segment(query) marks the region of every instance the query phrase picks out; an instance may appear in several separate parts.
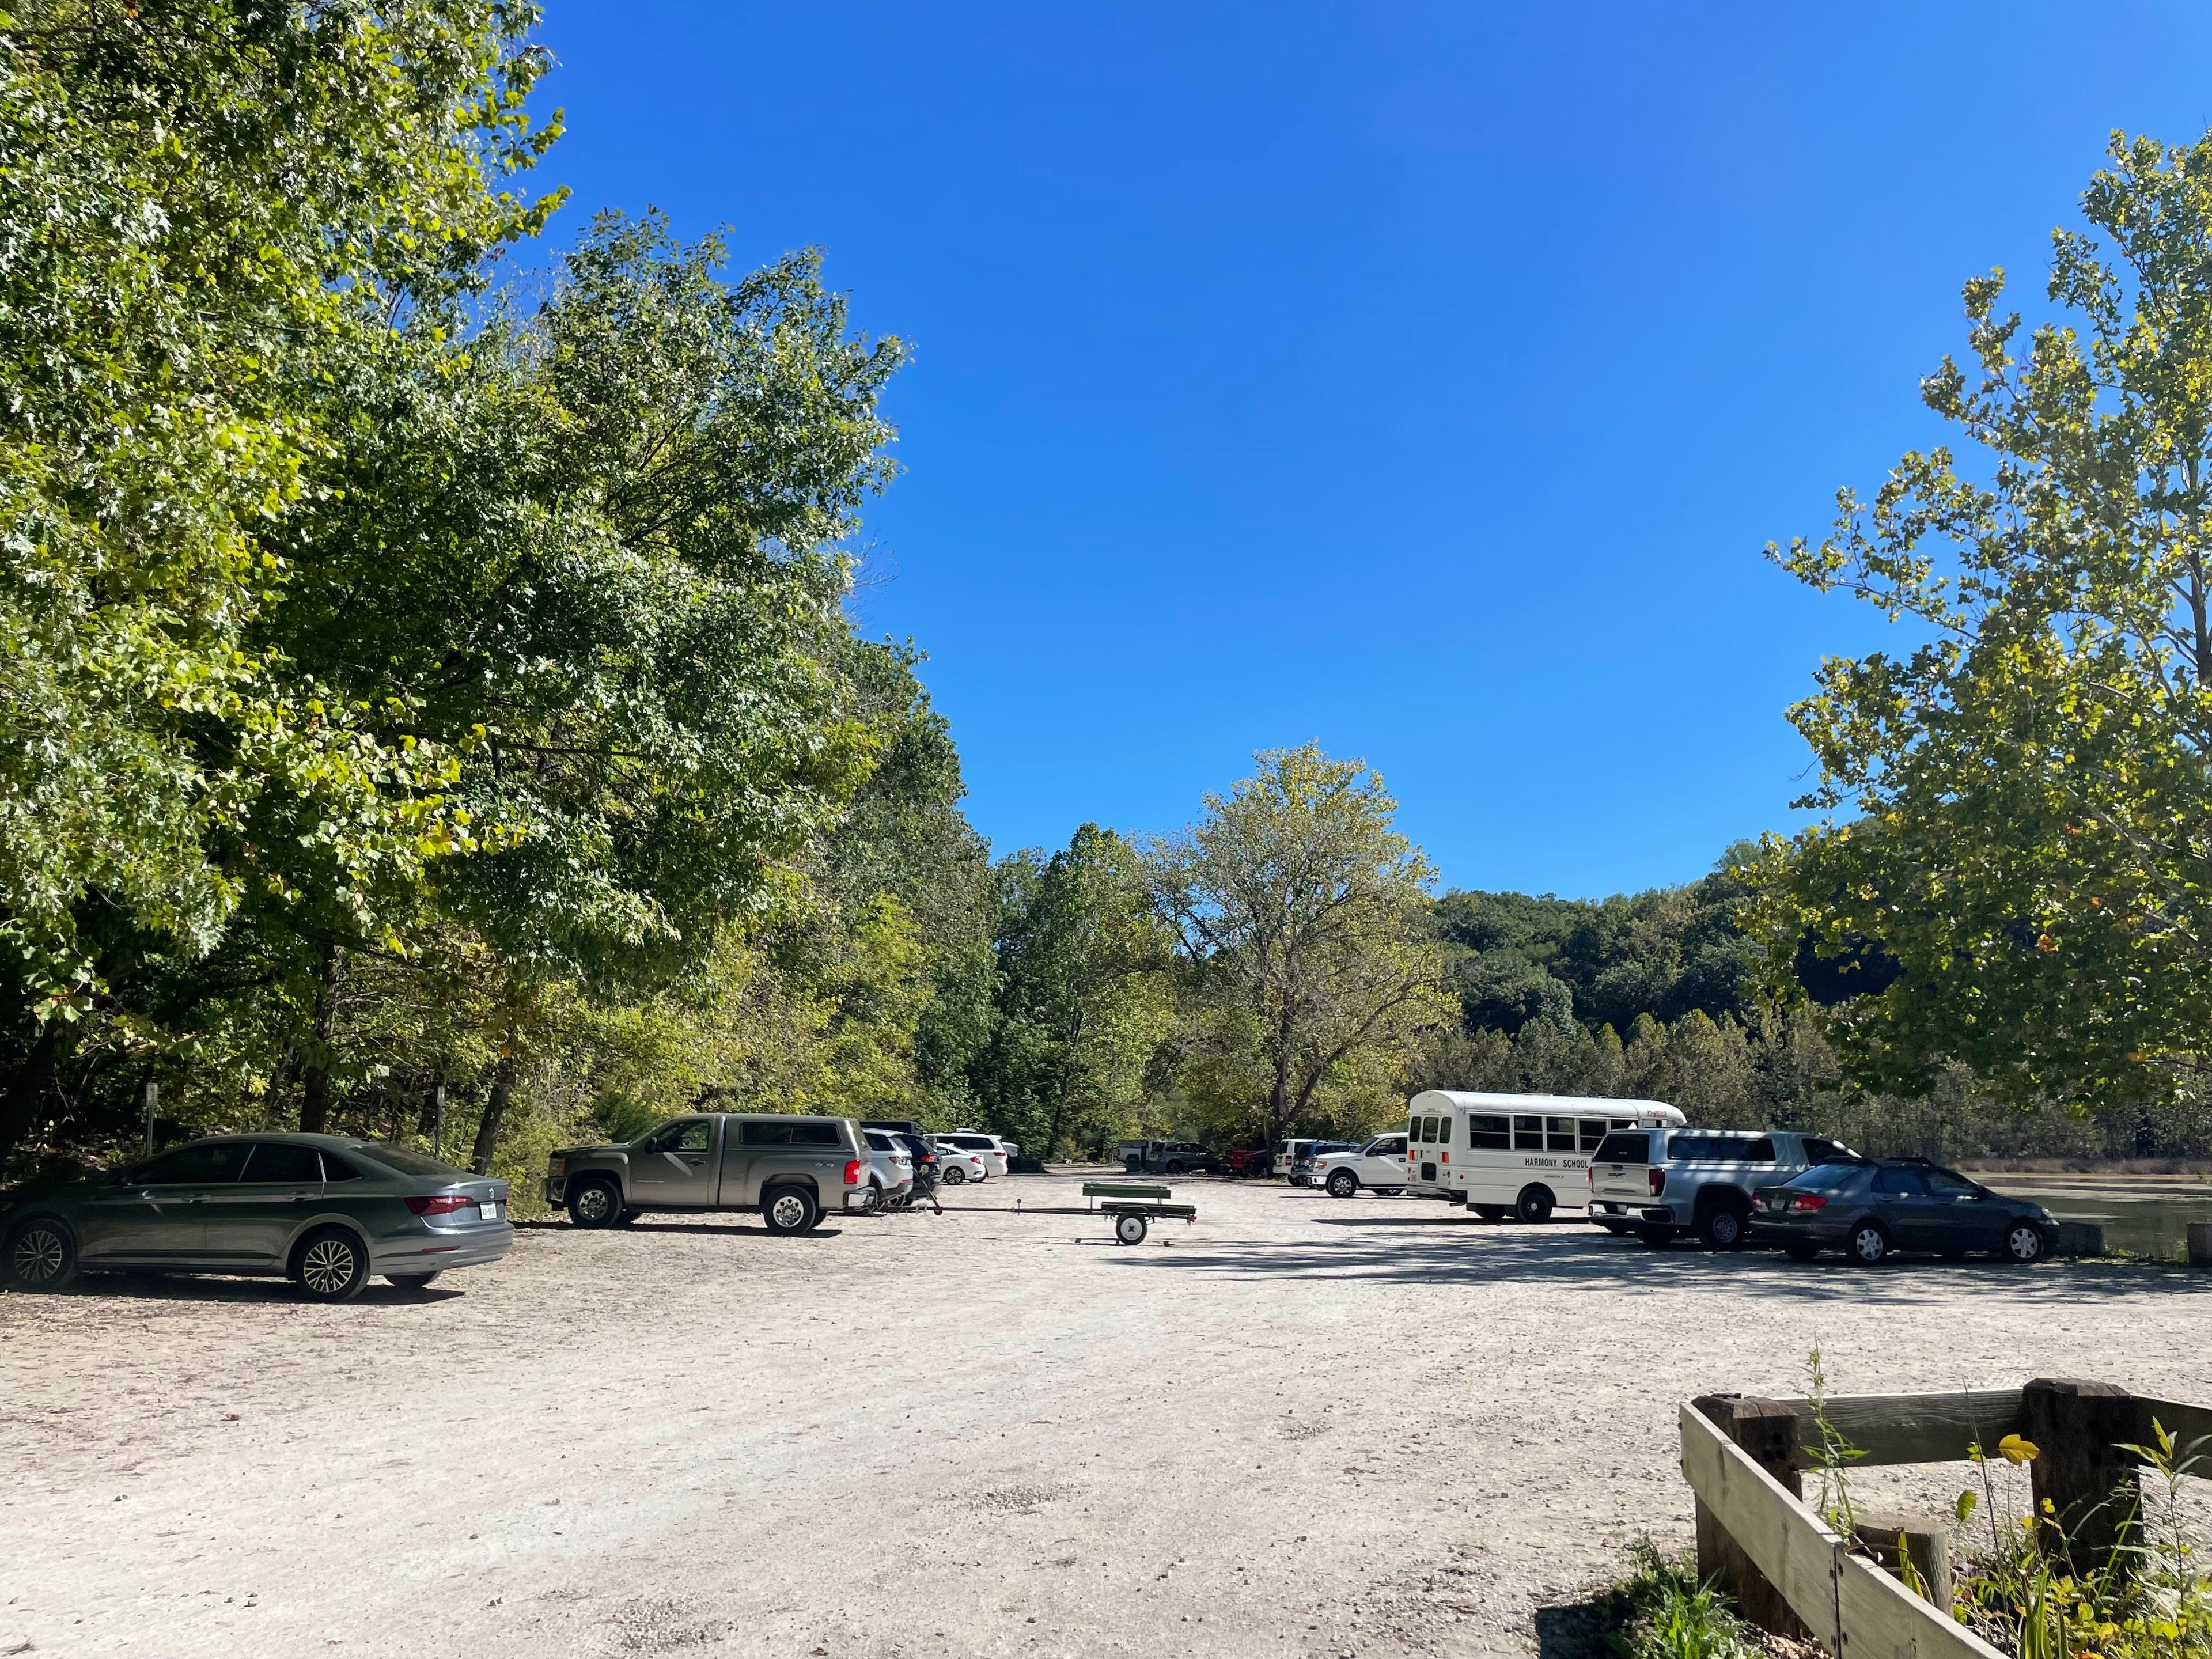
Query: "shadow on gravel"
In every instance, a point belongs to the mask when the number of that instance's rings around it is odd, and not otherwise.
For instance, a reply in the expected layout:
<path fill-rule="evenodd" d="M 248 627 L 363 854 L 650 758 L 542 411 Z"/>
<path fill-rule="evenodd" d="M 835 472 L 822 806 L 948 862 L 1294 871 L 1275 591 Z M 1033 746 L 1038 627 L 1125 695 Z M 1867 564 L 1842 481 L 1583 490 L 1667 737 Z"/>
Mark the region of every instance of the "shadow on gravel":
<path fill-rule="evenodd" d="M 184 1274 L 120 1273 L 83 1271 L 60 1295 L 106 1299 L 234 1304 L 268 1304 L 310 1308 L 331 1305 L 308 1302 L 286 1280 L 272 1278 L 233 1278 Z M 427 1306 L 459 1297 L 465 1292 L 461 1285 L 434 1285 L 418 1290 L 405 1290 L 376 1279 L 364 1287 L 348 1306 Z"/>
<path fill-rule="evenodd" d="M 1802 1265 L 1769 1249 L 1711 1252 L 1691 1246 L 1655 1249 L 1572 1224 L 1525 1225 L 1356 1217 L 1313 1217 L 1329 1233 L 1316 1241 L 1192 1240 L 1171 1252 L 1128 1252 L 1128 1265 L 1237 1279 L 1320 1279 L 1446 1285 L 1506 1282 L 1642 1289 L 1706 1290 L 1796 1302 L 1905 1304 L 1984 1291 L 2031 1302 L 2117 1294 L 2212 1297 L 2212 1276 L 2146 1265 L 2094 1261 L 2056 1261 L 2027 1269 L 1995 1261 L 1955 1261 L 1907 1257 L 1873 1269 L 1857 1268 L 1834 1256 Z"/>
<path fill-rule="evenodd" d="M 1609 1639 L 1613 1625 L 1603 1598 L 1594 1598 L 1569 1605 L 1539 1607 L 1533 1616 L 1540 1659 L 1607 1659 L 1615 1650 Z"/>

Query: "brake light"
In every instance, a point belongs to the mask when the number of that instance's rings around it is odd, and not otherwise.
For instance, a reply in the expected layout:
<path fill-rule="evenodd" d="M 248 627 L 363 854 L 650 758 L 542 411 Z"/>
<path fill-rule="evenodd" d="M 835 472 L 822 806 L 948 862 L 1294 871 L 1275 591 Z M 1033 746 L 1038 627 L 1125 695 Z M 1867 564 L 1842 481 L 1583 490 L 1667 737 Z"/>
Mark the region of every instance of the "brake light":
<path fill-rule="evenodd" d="M 1662 1170 L 1654 1167 L 1648 1173 L 1650 1195 L 1656 1197 L 1662 1194 L 1665 1181 L 1665 1172 Z"/>
<path fill-rule="evenodd" d="M 435 1196 L 407 1198 L 404 1200 L 410 1212 L 418 1216 L 432 1216 L 454 1213 L 465 1207 L 473 1207 L 477 1200 L 465 1194 L 441 1194 Z"/>
<path fill-rule="evenodd" d="M 1595 1172 L 1594 1166 L 1587 1166 L 1586 1170 L 1586 1183 L 1593 1191 L 1595 1183 Z"/>
<path fill-rule="evenodd" d="M 860 1163 L 857 1160 L 848 1160 L 844 1168 L 843 1183 L 848 1186 L 857 1185 L 860 1180 Z"/>
<path fill-rule="evenodd" d="M 1827 1200 L 1825 1195 L 1807 1193 L 1793 1194 L 1788 1206 L 1792 1212 L 1810 1212 L 1825 1207 Z"/>

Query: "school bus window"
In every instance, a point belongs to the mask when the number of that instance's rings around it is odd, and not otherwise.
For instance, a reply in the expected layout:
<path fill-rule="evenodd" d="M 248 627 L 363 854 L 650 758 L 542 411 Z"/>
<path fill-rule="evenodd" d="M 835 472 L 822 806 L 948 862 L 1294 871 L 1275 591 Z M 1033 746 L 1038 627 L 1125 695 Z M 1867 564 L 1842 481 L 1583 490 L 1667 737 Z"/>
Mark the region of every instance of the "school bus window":
<path fill-rule="evenodd" d="M 1577 1131 L 1575 1121 L 1571 1118 L 1548 1118 L 1547 1151 L 1572 1152 L 1577 1150 Z"/>
<path fill-rule="evenodd" d="M 1543 1119 L 1540 1116 L 1516 1115 L 1513 1120 L 1515 1149 L 1543 1151 Z"/>
<path fill-rule="evenodd" d="M 1509 1117 L 1502 1115 L 1471 1115 L 1468 1118 L 1470 1150 L 1508 1151 L 1511 1148 L 1510 1124 Z"/>

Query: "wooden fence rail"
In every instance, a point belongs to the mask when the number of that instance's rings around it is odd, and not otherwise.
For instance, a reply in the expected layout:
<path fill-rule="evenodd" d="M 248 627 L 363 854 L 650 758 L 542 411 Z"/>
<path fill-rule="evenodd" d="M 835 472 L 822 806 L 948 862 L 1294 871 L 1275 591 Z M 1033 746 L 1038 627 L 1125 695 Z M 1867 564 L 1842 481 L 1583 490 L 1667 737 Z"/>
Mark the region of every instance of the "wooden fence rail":
<path fill-rule="evenodd" d="M 1813 1638 L 1840 1659 L 2002 1659 L 1997 1650 L 1862 1554 L 1806 1505 L 1796 1488 L 1815 1439 L 1810 1401 L 1760 1401 L 1726 1395 L 1684 1403 L 1680 1410 L 1683 1472 L 1698 1499 L 1700 1572 L 1719 1574 L 1754 1623 L 1787 1635 Z M 1852 1466 L 1963 1462 L 1976 1443 L 1992 1452 L 2007 1433 L 2033 1439 L 2044 1449 L 2032 1466 L 2036 1504 L 2050 1498 L 2080 1547 L 2110 1549 L 2117 1498 L 2132 1497 L 2135 1459 L 2118 1446 L 2151 1443 L 2154 1419 L 2182 1443 L 2212 1454 L 2212 1407 L 2137 1396 L 2100 1383 L 2041 1379 L 2025 1389 L 1948 1395 L 1831 1396 L 1822 1403 L 1826 1423 L 1864 1455 Z"/>

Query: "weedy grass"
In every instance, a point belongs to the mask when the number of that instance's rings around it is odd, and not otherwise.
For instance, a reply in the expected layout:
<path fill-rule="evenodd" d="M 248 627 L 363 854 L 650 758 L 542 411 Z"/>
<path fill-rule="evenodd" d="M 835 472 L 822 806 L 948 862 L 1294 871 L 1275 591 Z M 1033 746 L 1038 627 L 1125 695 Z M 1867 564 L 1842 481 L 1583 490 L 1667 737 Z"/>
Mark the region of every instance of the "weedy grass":
<path fill-rule="evenodd" d="M 2041 1449 L 2014 1434 L 2003 1437 L 1993 1461 L 1978 1443 L 1970 1452 L 1979 1484 L 1960 1493 L 1954 1516 L 1963 1530 L 1978 1509 L 1986 1516 L 1987 1545 L 1975 1548 L 1956 1592 L 1955 1616 L 1995 1644 L 2024 1659 L 2212 1659 L 2212 1571 L 2207 1571 L 2207 1542 L 2189 1518 L 2178 1490 L 2183 1476 L 2212 1474 L 2204 1448 L 2182 1449 L 2172 1434 L 2154 1421 L 2152 1444 L 2128 1446 L 2142 1462 L 2137 1491 L 2118 1530 L 2121 1542 L 2108 1559 L 2078 1562 L 2048 1504 L 2024 1514 L 2018 1484 Z"/>
<path fill-rule="evenodd" d="M 1613 1649 L 1626 1659 L 1762 1659 L 1765 1652 L 1759 1633 L 1737 1614 L 1732 1600 L 1709 1580 L 1700 1580 L 1689 1558 L 1668 1558 L 1647 1537 L 1638 1537 L 1629 1547 L 1633 1571 L 1603 1599 Z"/>

